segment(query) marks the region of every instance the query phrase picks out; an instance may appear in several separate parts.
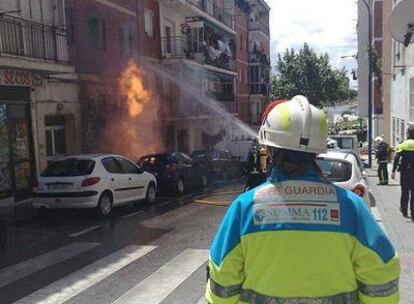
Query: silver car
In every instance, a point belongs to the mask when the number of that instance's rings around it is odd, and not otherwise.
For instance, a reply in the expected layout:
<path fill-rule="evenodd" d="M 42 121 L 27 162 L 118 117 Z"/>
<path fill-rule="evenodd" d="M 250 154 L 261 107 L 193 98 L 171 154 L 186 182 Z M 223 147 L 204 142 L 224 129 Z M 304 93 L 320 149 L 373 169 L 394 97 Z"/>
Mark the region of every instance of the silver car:
<path fill-rule="evenodd" d="M 366 173 L 365 173 L 360 161 L 356 155 L 352 152 L 332 151 L 328 151 L 327 153 L 319 155 L 316 160 L 323 173 L 328 180 L 334 184 L 352 191 L 363 198 L 368 207 L 373 206 L 370 197 L 369 185 Z"/>

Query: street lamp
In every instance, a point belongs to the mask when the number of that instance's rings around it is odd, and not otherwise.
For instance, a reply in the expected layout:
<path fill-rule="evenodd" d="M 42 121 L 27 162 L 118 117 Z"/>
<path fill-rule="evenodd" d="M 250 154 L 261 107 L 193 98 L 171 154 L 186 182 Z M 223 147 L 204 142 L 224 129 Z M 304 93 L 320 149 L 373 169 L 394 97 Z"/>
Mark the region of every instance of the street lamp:
<path fill-rule="evenodd" d="M 371 7 L 368 2 L 368 0 L 362 0 L 367 9 L 368 15 L 368 72 L 368 80 L 369 78 L 368 85 L 368 132 L 367 136 L 368 142 L 368 157 L 369 167 L 372 167 L 372 114 L 373 116 L 372 109 L 372 14 Z"/>

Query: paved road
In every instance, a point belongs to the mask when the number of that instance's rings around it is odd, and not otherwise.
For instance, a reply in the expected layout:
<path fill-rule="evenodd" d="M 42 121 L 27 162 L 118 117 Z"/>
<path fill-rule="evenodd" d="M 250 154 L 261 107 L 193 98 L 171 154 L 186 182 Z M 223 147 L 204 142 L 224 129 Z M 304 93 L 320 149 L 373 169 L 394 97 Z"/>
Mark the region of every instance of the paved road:
<path fill-rule="evenodd" d="M 182 199 L 164 197 L 153 206 L 144 206 L 138 209 L 127 207 L 117 210 L 111 219 L 103 220 L 82 212 L 59 214 L 46 221 L 32 220 L 10 228 L 11 239 L 7 253 L 0 254 L 0 303 L 67 303 L 74 304 L 85 303 L 188 304 L 205 303 L 202 299 L 205 281 L 205 266 L 211 241 L 227 206 L 240 191 L 242 185 L 231 185 L 225 187 Z M 398 185 L 383 187 L 375 186 L 376 178 L 371 177 L 370 181 L 372 190 L 376 198 L 376 206 L 372 211 L 389 235 L 398 250 L 402 261 L 401 304 L 414 304 L 414 223 L 410 220 L 401 217 L 398 211 L 398 198 L 400 194 Z"/>
<path fill-rule="evenodd" d="M 190 195 L 182 199 L 171 197 L 160 198 L 154 206 L 143 206 L 137 209 L 131 206 L 118 209 L 110 219 L 99 219 L 91 213 L 79 212 L 58 213 L 51 218 L 42 220 L 33 219 L 9 228 L 10 239 L 7 250 L 0 255 L 0 304 L 13 303 L 97 303 L 188 304 L 201 303 L 205 285 L 205 267 L 212 238 L 226 209 L 222 202 L 229 203 L 238 193 L 241 186 L 225 186 L 196 196 Z"/>

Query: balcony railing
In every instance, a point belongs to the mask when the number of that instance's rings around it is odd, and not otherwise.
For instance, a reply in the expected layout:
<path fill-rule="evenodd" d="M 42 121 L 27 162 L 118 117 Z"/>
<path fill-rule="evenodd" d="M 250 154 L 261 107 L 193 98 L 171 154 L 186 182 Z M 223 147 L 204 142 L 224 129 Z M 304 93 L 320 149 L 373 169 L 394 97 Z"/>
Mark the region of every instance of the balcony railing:
<path fill-rule="evenodd" d="M 187 3 L 196 7 L 205 12 L 209 15 L 213 17 L 226 25 L 231 28 L 234 29 L 234 16 L 230 15 L 231 14 L 226 13 L 222 7 L 218 6 L 214 0 L 185 0 Z"/>
<path fill-rule="evenodd" d="M 261 21 L 250 21 L 248 24 L 248 30 L 253 31 L 259 31 L 263 32 L 266 36 L 270 36 L 270 32 L 269 25 Z"/>
<path fill-rule="evenodd" d="M 163 59 L 186 59 L 195 61 L 202 64 L 206 64 L 234 71 L 235 69 L 235 65 L 234 54 L 230 54 L 229 50 L 222 50 L 224 51 L 217 50 L 203 42 L 200 42 L 180 36 L 174 36 L 170 37 L 162 37 L 162 55 Z"/>
<path fill-rule="evenodd" d="M 68 61 L 68 56 L 66 34 L 65 30 L 56 27 L 38 23 L 23 19 L 6 15 L 0 16 L 0 56 L 9 55 L 7 56 L 27 57 L 39 59 L 46 61 L 50 61 L 64 63 Z"/>
<path fill-rule="evenodd" d="M 268 96 L 270 93 L 270 88 L 268 84 L 260 83 L 251 83 L 249 86 L 249 90 L 250 94 L 255 95 L 259 95 Z"/>

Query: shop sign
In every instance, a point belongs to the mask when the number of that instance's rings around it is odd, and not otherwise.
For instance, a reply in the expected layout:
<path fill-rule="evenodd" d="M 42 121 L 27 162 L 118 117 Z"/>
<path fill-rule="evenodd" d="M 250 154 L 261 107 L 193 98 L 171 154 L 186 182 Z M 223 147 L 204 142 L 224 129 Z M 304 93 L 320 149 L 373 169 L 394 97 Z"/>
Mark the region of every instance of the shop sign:
<path fill-rule="evenodd" d="M 0 69 L 0 85 L 17 86 L 35 87 L 39 87 L 43 86 L 44 79 L 44 75 L 30 71 L 18 70 L 6 70 Z"/>

